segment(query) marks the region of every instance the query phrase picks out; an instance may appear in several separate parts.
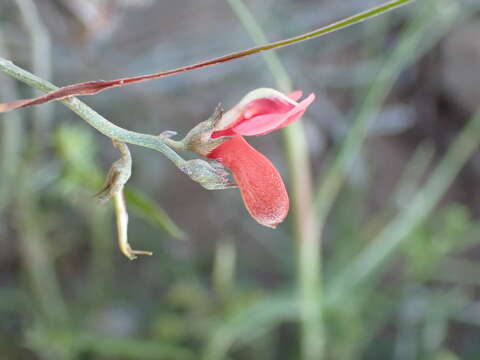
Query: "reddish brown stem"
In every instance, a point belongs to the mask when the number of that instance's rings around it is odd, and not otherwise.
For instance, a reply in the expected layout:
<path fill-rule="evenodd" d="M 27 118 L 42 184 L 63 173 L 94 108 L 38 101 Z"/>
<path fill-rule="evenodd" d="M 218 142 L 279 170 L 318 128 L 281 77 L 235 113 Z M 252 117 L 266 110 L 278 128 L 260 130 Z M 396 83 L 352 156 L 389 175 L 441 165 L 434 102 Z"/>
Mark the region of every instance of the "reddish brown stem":
<path fill-rule="evenodd" d="M 384 4 L 339 21 L 304 34 L 287 39 L 255 47 L 242 51 L 229 54 L 195 64 L 157 73 L 116 79 L 107 81 L 100 80 L 96 81 L 91 81 L 69 85 L 36 98 L 13 101 L 8 103 L 0 104 L 0 113 L 9 111 L 20 108 L 46 103 L 51 101 L 64 99 L 70 96 L 74 96 L 93 95 L 110 88 L 166 77 L 197 69 L 227 62 L 265 51 L 281 48 L 327 34 L 347 27 L 358 23 L 409 3 L 416 0 L 395 0 Z"/>

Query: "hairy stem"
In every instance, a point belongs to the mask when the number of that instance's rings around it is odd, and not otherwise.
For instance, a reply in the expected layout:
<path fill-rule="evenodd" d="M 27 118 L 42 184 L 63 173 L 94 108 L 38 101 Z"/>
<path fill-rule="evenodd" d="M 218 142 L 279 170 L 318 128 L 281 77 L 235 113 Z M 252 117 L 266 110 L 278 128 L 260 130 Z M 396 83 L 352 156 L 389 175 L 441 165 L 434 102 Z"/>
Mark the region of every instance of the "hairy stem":
<path fill-rule="evenodd" d="M 178 167 L 184 164 L 185 161 L 175 152 L 166 145 L 160 137 L 152 135 L 140 133 L 124 129 L 112 123 L 82 102 L 75 98 L 67 98 L 60 101 L 83 119 L 90 125 L 109 138 L 119 141 L 153 149 L 162 153 Z M 20 81 L 46 92 L 54 91 L 58 88 L 49 82 L 17 66 L 10 61 L 0 57 L 0 71 L 15 78 Z"/>

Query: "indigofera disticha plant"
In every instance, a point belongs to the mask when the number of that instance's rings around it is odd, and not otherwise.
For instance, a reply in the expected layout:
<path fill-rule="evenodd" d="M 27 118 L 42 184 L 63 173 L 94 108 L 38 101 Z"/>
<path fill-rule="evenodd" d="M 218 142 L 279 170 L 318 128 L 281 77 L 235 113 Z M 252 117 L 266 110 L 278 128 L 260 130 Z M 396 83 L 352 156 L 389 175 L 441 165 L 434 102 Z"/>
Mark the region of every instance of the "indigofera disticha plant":
<path fill-rule="evenodd" d="M 274 228 L 284 220 L 289 211 L 289 198 L 280 174 L 268 159 L 249 145 L 243 137 L 263 135 L 286 126 L 301 117 L 315 98 L 313 93 L 298 103 L 302 95 L 299 90 L 287 95 L 273 89 L 262 88 L 251 91 L 236 105 L 224 113 L 219 106 L 209 119 L 198 124 L 180 141 L 173 140 L 174 131 L 167 131 L 157 136 L 138 133 L 118 127 L 78 100 L 77 96 L 92 95 L 111 88 L 156 79 L 226 62 L 258 53 L 291 45 L 336 31 L 361 22 L 414 1 L 410 0 L 394 0 L 329 25 L 295 37 L 259 46 L 180 68 L 152 74 L 109 80 L 88 81 L 59 88 L 0 57 L 0 71 L 47 93 L 37 98 L 18 100 L 0 105 L 0 113 L 54 101 L 61 101 L 91 125 L 112 140 L 121 157 L 112 166 L 108 174 L 106 183 L 98 196 L 102 202 L 114 198 L 120 250 L 131 260 L 138 255 L 151 255 L 150 252 L 132 250 L 127 240 L 128 217 L 122 190 L 130 177 L 132 161 L 127 143 L 150 148 L 161 152 L 194 181 L 211 190 L 239 187 L 245 206 L 252 217 L 262 225 Z M 175 151 L 185 150 L 194 152 L 209 160 L 198 159 L 184 160 Z M 231 182 L 226 169 L 230 170 L 235 182 Z"/>
<path fill-rule="evenodd" d="M 287 96 L 273 89 L 261 88 L 250 92 L 236 105 L 225 113 L 219 108 L 210 119 L 199 124 L 190 131 L 182 141 L 165 140 L 168 145 L 177 150 L 189 150 L 208 158 L 216 160 L 231 171 L 240 190 L 246 207 L 251 216 L 261 224 L 265 226 L 274 228 L 286 218 L 289 207 L 289 198 L 280 174 L 269 160 L 246 142 L 243 136 L 250 136 L 263 135 L 284 127 L 301 117 L 315 98 L 313 93 L 300 102 L 296 101 L 303 95 L 299 90 Z"/>

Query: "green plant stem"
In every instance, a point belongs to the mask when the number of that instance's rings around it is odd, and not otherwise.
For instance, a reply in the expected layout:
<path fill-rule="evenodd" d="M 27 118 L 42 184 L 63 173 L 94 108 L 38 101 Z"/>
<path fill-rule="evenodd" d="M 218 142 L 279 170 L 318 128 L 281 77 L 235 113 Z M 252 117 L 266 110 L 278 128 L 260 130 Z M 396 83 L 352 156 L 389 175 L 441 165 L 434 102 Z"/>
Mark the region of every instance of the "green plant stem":
<path fill-rule="evenodd" d="M 15 199 L 13 215 L 14 224 L 19 237 L 19 254 L 24 267 L 32 300 L 24 310 L 30 313 L 37 326 L 67 329 L 69 320 L 69 311 L 64 299 L 55 268 L 55 256 L 49 244 L 45 222 L 40 203 L 40 197 L 41 193 L 35 180 L 40 176 L 36 165 L 42 157 L 46 135 L 46 131 L 52 118 L 51 105 L 43 108 L 34 109 L 31 114 L 35 120 L 32 133 L 19 133 L 23 130 L 18 127 L 17 134 L 9 141 L 15 141 L 18 153 L 23 143 L 29 144 L 28 152 L 21 164 L 18 157 L 15 166 L 14 173 L 15 177 L 14 190 Z M 34 3 L 30 0 L 16 0 L 20 12 L 23 24 L 27 31 L 30 38 L 30 61 L 34 70 L 43 76 L 50 76 L 50 50 L 48 34 L 41 23 Z M 22 125 L 11 122 L 10 126 L 17 127 Z M 52 350 L 53 353 L 59 356 L 61 351 Z M 16 119 L 5 119 L 10 122 Z M 65 360 L 71 358 L 63 356 Z M 35 311 L 31 308 L 33 304 Z"/>
<path fill-rule="evenodd" d="M 21 241 L 21 253 L 25 268 L 29 276 L 35 297 L 39 302 L 42 314 L 47 323 L 51 326 L 65 326 L 68 320 L 68 311 L 62 295 L 52 259 L 54 259 L 48 248 L 43 221 L 40 218 L 40 210 L 38 206 L 38 195 L 32 180 L 32 176 L 24 173 L 32 169 L 25 166 L 22 171 L 23 175 L 18 183 L 17 200 L 15 215 L 15 221 Z"/>
<path fill-rule="evenodd" d="M 226 237 L 217 242 L 215 250 L 214 266 L 212 272 L 212 283 L 220 304 L 226 308 L 226 305 L 230 303 L 233 299 L 235 284 L 235 269 L 237 253 L 234 242 L 228 237 Z"/>
<path fill-rule="evenodd" d="M 285 321 L 292 321 L 296 319 L 297 313 L 297 305 L 294 297 L 290 294 L 277 293 L 252 302 L 240 309 L 240 311 L 233 311 L 220 321 L 213 334 L 209 339 L 205 351 L 203 359 L 208 360 L 222 360 L 227 359 L 227 352 L 235 342 L 242 343 L 247 343 L 252 339 L 257 338 L 267 332 L 280 322 Z"/>
<path fill-rule="evenodd" d="M 402 208 L 408 205 L 414 194 L 416 189 L 419 187 L 428 170 L 430 165 L 431 165 L 435 155 L 435 149 L 433 145 L 430 141 L 424 141 L 418 145 L 408 162 L 406 164 L 403 172 L 391 194 L 388 202 L 391 208 L 395 209 Z"/>
<path fill-rule="evenodd" d="M 369 238 L 377 233 L 396 213 L 404 207 L 408 205 L 412 199 L 420 185 L 422 180 L 431 164 L 435 154 L 433 146 L 430 142 L 422 142 L 415 150 L 411 157 L 405 165 L 401 175 L 390 195 L 385 202 L 386 205 L 375 214 L 365 225 L 362 232 Z M 352 257 L 359 251 L 356 247 L 351 253 Z"/>
<path fill-rule="evenodd" d="M 42 21 L 37 6 L 33 0 L 15 0 L 20 13 L 23 24 L 28 33 L 30 39 L 32 72 L 44 79 L 50 79 L 52 74 L 51 63 L 51 42 L 49 33 Z M 48 143 L 50 124 L 53 118 L 53 106 L 48 105 L 41 107 L 35 107 L 32 115 L 35 120 L 32 125 L 34 134 L 32 146 L 30 148 L 31 152 L 36 152 L 43 147 L 46 142 Z M 36 97 L 42 93 L 38 90 L 33 90 Z"/>
<path fill-rule="evenodd" d="M 119 141 L 153 149 L 162 153 L 178 167 L 186 163 L 179 155 L 167 146 L 159 136 L 140 133 L 124 129 L 112 123 L 82 102 L 75 98 L 67 98 L 60 101 L 87 122 L 90 125 L 106 136 Z M 0 57 L 0 71 L 15 78 L 20 81 L 32 86 L 45 92 L 50 92 L 59 88 L 45 80 L 13 64 L 12 62 Z"/>
<path fill-rule="evenodd" d="M 66 86 L 39 97 L 30 99 L 26 99 L 8 104 L 0 104 L 0 111 L 4 112 L 23 107 L 37 105 L 56 100 L 62 100 L 69 96 L 92 95 L 111 88 L 131 84 L 157 79 L 178 74 L 185 72 L 231 61 L 265 51 L 287 46 L 318 37 L 353 25 L 382 14 L 412 2 L 416 0 L 395 0 L 365 11 L 353 16 L 339 21 L 304 34 L 287 39 L 259 46 L 201 62 L 166 71 L 143 75 L 122 78 L 106 81 L 89 81 Z"/>
<path fill-rule="evenodd" d="M 0 215 L 8 205 L 12 197 L 15 178 L 19 169 L 20 161 L 20 156 L 23 140 L 22 134 L 23 130 L 22 117 L 20 113 L 15 112 L 0 115 L 1 124 L 1 130 L 0 179 Z M 0 83 L 0 99 L 5 100 L 9 97 L 16 97 L 17 93 L 16 84 L 14 84 L 13 79 L 6 79 Z M 7 49 L 3 43 L 4 40 L 0 33 L 0 53 L 7 54 Z"/>
<path fill-rule="evenodd" d="M 114 256 L 114 245 L 111 240 L 115 236 L 110 225 L 111 210 L 106 207 L 93 206 L 91 201 L 79 203 L 88 222 L 90 238 L 91 255 L 89 261 L 89 266 L 88 287 L 84 298 L 86 303 L 93 307 L 104 303 L 115 286 L 114 273 L 115 273 Z"/>
<path fill-rule="evenodd" d="M 305 360 L 318 360 L 323 358 L 324 347 L 325 343 L 322 318 L 321 289 L 321 256 L 319 235 L 315 222 L 317 217 L 313 202 L 313 185 L 310 159 L 305 129 L 302 121 L 298 121 L 283 130 L 284 140 L 289 167 L 290 189 L 292 204 L 294 235 L 297 245 L 297 258 L 299 289 L 299 302 L 301 330 L 301 358 Z M 264 44 L 269 42 L 265 34 L 251 12 L 245 5 L 242 0 L 227 0 L 256 44 Z M 262 54 L 268 68 L 276 81 L 276 86 L 285 93 L 292 92 L 292 80 L 275 51 Z"/>
<path fill-rule="evenodd" d="M 179 73 L 222 63 L 270 50 L 281 48 L 331 33 L 338 30 L 346 28 L 383 14 L 413 2 L 416 0 L 394 0 L 347 18 L 341 20 L 337 22 L 291 38 L 270 43 L 230 54 L 214 59 L 172 70 L 155 74 L 138 76 L 131 79 L 130 83 L 147 80 Z"/>
<path fill-rule="evenodd" d="M 269 50 L 277 49 L 322 36 L 348 27 L 386 13 L 402 6 L 406 5 L 415 1 L 416 0 L 394 0 L 352 16 L 341 20 L 332 24 L 319 28 L 307 33 L 287 39 L 265 44 L 243 51 L 237 52 L 204 62 L 165 72 L 163 76 L 167 74 L 174 74 L 199 68 L 229 61 Z M 147 75 L 138 77 L 139 80 L 154 76 Z"/>

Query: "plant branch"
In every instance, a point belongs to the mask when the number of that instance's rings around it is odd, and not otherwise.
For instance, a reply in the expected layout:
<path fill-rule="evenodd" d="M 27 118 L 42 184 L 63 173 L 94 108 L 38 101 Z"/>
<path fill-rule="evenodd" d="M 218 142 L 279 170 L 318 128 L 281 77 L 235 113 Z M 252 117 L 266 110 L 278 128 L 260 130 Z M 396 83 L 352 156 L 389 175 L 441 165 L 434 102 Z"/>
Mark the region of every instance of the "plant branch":
<path fill-rule="evenodd" d="M 194 181 L 200 183 L 205 189 L 214 190 L 228 188 L 229 182 L 227 174 L 220 165 L 215 162 L 210 163 L 204 160 L 196 159 L 186 161 L 181 157 L 165 143 L 167 138 L 161 135 L 158 136 L 136 132 L 122 128 L 114 124 L 99 114 L 91 108 L 76 98 L 70 97 L 60 101 L 93 127 L 103 134 L 111 139 L 121 143 L 127 143 L 152 149 L 160 152 L 176 165 L 180 170 L 186 174 Z M 0 57 L 0 71 L 4 72 L 20 81 L 46 92 L 58 89 L 56 86 L 27 71 Z"/>
<path fill-rule="evenodd" d="M 178 167 L 184 164 L 184 160 L 164 143 L 161 137 L 147 134 L 140 133 L 124 129 L 112 123 L 82 102 L 75 98 L 62 99 L 62 103 L 69 108 L 83 119 L 90 125 L 106 136 L 114 140 L 149 148 L 161 152 Z M 22 82 L 46 92 L 54 91 L 58 89 L 55 85 L 13 64 L 12 62 L 0 57 L 0 70 Z"/>
<path fill-rule="evenodd" d="M 52 90 L 48 93 L 38 98 L 19 100 L 4 104 L 0 104 L 0 112 L 7 112 L 19 108 L 41 104 L 56 100 L 64 99 L 70 96 L 74 96 L 93 95 L 110 88 L 161 78 L 230 61 L 266 51 L 285 47 L 328 34 L 338 30 L 346 28 L 390 11 L 404 5 L 411 3 L 416 0 L 394 0 L 326 26 L 314 30 L 291 38 L 258 46 L 242 51 L 236 52 L 195 64 L 157 73 L 116 79 L 105 81 L 91 81 L 70 85 Z"/>

